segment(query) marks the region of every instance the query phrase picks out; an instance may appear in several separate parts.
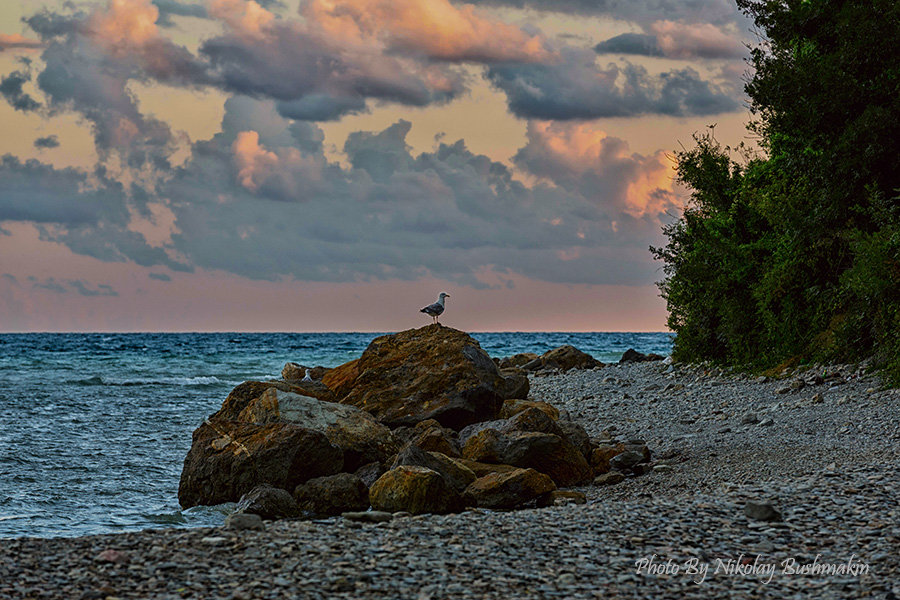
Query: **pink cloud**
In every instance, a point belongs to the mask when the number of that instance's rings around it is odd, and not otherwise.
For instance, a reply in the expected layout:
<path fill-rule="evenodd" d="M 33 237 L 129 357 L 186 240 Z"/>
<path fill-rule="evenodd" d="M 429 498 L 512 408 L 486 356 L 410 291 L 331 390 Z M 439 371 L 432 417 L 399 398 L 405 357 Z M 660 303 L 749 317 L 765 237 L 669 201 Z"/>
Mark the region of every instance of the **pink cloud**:
<path fill-rule="evenodd" d="M 246 36 L 258 38 L 263 36 L 267 27 L 275 20 L 274 15 L 253 0 L 209 0 L 209 15 L 224 22 L 233 30 Z"/>
<path fill-rule="evenodd" d="M 240 184 L 250 191 L 257 191 L 261 183 L 278 167 L 279 159 L 275 153 L 264 149 L 259 143 L 259 134 L 255 131 L 244 131 L 239 133 L 232 146 L 235 164 L 238 170 L 237 177 Z"/>
<path fill-rule="evenodd" d="M 108 50 L 115 51 L 143 45 L 159 36 L 159 32 L 156 23 L 159 16 L 159 9 L 148 0 L 111 0 L 106 10 L 97 10 L 89 20 L 88 26 L 93 38 L 104 45 Z"/>
<path fill-rule="evenodd" d="M 9 49 L 36 49 L 41 47 L 42 43 L 36 40 L 26 38 L 20 34 L 4 34 L 0 33 L 0 52 Z"/>
<path fill-rule="evenodd" d="M 649 27 L 649 32 L 656 36 L 658 46 L 663 55 L 669 58 L 684 59 L 697 58 L 739 58 L 743 56 L 745 51 L 735 31 L 727 31 L 710 23 L 699 23 L 689 24 L 667 20 L 662 20 L 652 23 Z"/>
<path fill-rule="evenodd" d="M 536 61 L 551 58 L 542 36 L 527 34 L 518 27 L 492 19 L 480 13 L 471 5 L 455 5 L 446 0 L 310 0 L 303 10 L 308 21 L 316 24 L 334 38 L 363 45 L 379 41 L 390 49 L 422 54 L 431 59 L 458 62 L 463 61 Z"/>

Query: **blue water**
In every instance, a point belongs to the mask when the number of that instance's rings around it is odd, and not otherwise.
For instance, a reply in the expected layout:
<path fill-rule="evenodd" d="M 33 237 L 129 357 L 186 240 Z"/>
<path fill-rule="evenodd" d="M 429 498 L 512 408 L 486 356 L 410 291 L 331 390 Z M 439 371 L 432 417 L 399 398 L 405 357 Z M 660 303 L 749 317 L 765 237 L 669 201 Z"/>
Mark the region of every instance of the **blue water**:
<path fill-rule="evenodd" d="M 219 409 L 228 392 L 241 381 L 278 378 L 285 362 L 293 361 L 308 365 L 334 366 L 358 357 L 376 334 L 339 333 L 311 334 L 10 334 L 0 335 L 0 537 L 39 536 L 73 536 L 160 527 L 220 525 L 230 507 L 202 507 L 181 511 L 177 501 L 177 489 L 184 457 L 190 446 L 192 432 L 205 417 Z M 672 335 L 663 333 L 473 333 L 491 357 L 529 351 L 539 353 L 569 343 L 605 362 L 616 361 L 629 346 L 643 352 L 670 353 Z"/>

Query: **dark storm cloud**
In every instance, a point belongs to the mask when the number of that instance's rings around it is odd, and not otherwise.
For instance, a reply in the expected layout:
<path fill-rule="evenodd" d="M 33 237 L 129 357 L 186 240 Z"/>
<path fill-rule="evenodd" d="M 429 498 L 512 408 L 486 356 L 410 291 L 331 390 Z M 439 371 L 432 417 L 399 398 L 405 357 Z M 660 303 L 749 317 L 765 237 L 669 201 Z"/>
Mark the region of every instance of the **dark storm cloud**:
<path fill-rule="evenodd" d="M 41 289 L 50 291 L 61 294 L 69 293 L 69 289 L 64 285 L 53 278 L 52 277 L 42 281 L 37 280 L 35 277 L 29 277 L 29 279 L 32 283 L 32 289 Z"/>
<path fill-rule="evenodd" d="M 627 21 L 646 22 L 662 19 L 681 20 L 692 22 L 726 23 L 734 21 L 740 17 L 735 3 L 731 0 L 466 0 L 466 2 L 480 6 L 522 8 L 567 14 L 577 14 L 593 16 L 606 16 Z"/>
<path fill-rule="evenodd" d="M 86 297 L 105 296 L 111 296 L 116 297 L 119 295 L 110 285 L 100 284 L 92 288 L 90 284 L 81 280 L 67 280 L 66 283 L 79 294 Z"/>
<path fill-rule="evenodd" d="M 42 107 L 37 101 L 24 91 L 24 84 L 31 82 L 31 76 L 27 73 L 19 71 L 15 71 L 0 79 L 0 93 L 14 109 L 24 112 L 34 111 Z"/>
<path fill-rule="evenodd" d="M 154 273 L 152 272 L 148 274 L 148 278 L 154 279 L 160 281 L 167 282 L 171 281 L 171 277 L 163 273 Z"/>
<path fill-rule="evenodd" d="M 594 49 L 599 54 L 616 53 L 657 57 L 664 56 L 655 36 L 645 34 L 625 33 L 609 39 L 596 45 Z"/>
<path fill-rule="evenodd" d="M 44 137 L 40 137 L 35 140 L 33 144 L 35 148 L 42 149 L 49 149 L 59 147 L 60 143 L 56 135 L 52 135 Z"/>
<path fill-rule="evenodd" d="M 697 72 L 689 68 L 677 69 L 654 76 L 649 75 L 644 67 L 626 63 L 624 67 L 611 63 L 604 68 L 595 65 L 596 56 L 592 51 L 568 48 L 562 54 L 561 64 L 515 64 L 489 67 L 485 77 L 506 94 L 510 110 L 519 117 L 550 120 L 591 119 L 614 117 L 631 117 L 652 114 L 675 116 L 703 116 L 735 111 L 741 107 L 732 92 L 702 79 Z"/>

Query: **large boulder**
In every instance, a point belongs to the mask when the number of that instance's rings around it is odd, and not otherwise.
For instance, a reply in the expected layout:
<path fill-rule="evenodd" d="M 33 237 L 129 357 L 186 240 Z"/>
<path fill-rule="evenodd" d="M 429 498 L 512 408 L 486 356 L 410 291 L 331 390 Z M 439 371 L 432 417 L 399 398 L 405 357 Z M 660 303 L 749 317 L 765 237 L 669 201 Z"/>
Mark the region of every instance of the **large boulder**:
<path fill-rule="evenodd" d="M 241 497 L 235 510 L 238 513 L 257 514 L 260 518 L 270 520 L 294 517 L 298 514 L 297 503 L 288 491 L 267 484 L 263 484 L 255 487 Z"/>
<path fill-rule="evenodd" d="M 570 345 L 565 345 L 544 353 L 541 358 L 544 367 L 553 368 L 557 368 L 563 371 L 567 371 L 571 369 L 590 369 L 598 367 L 604 367 L 603 363 L 597 360 L 591 355 L 581 351 Z"/>
<path fill-rule="evenodd" d="M 402 465 L 426 467 L 442 475 L 450 486 L 459 493 L 463 492 L 470 483 L 476 479 L 475 473 L 462 463 L 446 455 L 436 452 L 425 451 L 415 445 L 409 444 L 398 455 L 392 466 L 395 468 Z"/>
<path fill-rule="evenodd" d="M 366 510 L 369 506 L 368 489 L 362 480 L 357 475 L 348 473 L 341 473 L 334 475 L 312 479 L 296 487 L 294 491 L 294 497 L 300 512 L 316 515 L 339 515 L 345 512 L 359 511 Z"/>
<path fill-rule="evenodd" d="M 398 466 L 382 475 L 369 490 L 369 500 L 375 510 L 390 512 L 408 512 L 413 514 L 457 512 L 463 508 L 462 498 L 446 481 L 438 472 L 419 466 Z"/>
<path fill-rule="evenodd" d="M 259 484 L 267 483 L 278 488 L 293 490 L 299 484 L 315 477 L 337 473 L 343 469 L 343 451 L 329 441 L 325 434 L 288 423 L 271 423 L 263 425 L 209 419 L 193 433 L 192 446 L 185 459 L 178 494 L 180 504 L 185 508 L 197 505 L 211 505 L 236 501 Z"/>
<path fill-rule="evenodd" d="M 257 398 L 248 402 L 237 418 L 238 421 L 254 423 L 260 425 L 275 422 L 295 424 L 325 434 L 332 443 L 344 451 L 344 468 L 349 472 L 364 464 L 377 461 L 383 462 L 398 451 L 400 446 L 387 427 L 379 423 L 368 413 L 355 407 L 336 403 L 319 401 L 315 398 L 273 388 L 268 388 Z"/>
<path fill-rule="evenodd" d="M 531 407 L 516 413 L 511 418 L 477 423 L 465 427 L 459 434 L 459 442 L 463 447 L 472 436 L 487 429 L 492 429 L 501 433 L 506 433 L 516 431 L 526 431 L 548 433 L 564 437 L 564 431 L 544 411 L 537 407 Z"/>
<path fill-rule="evenodd" d="M 532 468 L 551 477 L 558 486 L 565 487 L 588 481 L 592 476 L 592 471 L 582 453 L 563 437 L 549 433 L 518 431 L 502 433 L 492 429 L 486 429 L 469 438 L 463 448 L 463 457 L 477 462 L 500 463 L 525 468 Z"/>
<path fill-rule="evenodd" d="M 664 357 L 655 353 L 644 354 L 633 349 L 634 348 L 630 348 L 625 351 L 620 359 L 619 363 L 638 362 L 660 361 L 664 359 Z"/>
<path fill-rule="evenodd" d="M 461 331 L 435 324 L 429 326 L 380 337 L 372 341 L 358 360 L 336 368 L 325 375 L 323 381 L 342 402 L 364 409 L 389 426 L 411 425 L 427 419 L 435 419 L 442 425 L 457 430 L 471 423 L 496 418 L 503 401 L 502 394 L 503 379 L 494 363 L 473 338 Z"/>
<path fill-rule="evenodd" d="M 516 469 L 502 473 L 497 472 L 488 474 L 477 479 L 468 486 L 464 493 L 464 499 L 467 504 L 479 507 L 496 509 L 517 507 L 532 501 L 543 495 L 555 490 L 556 486 L 551 478 L 545 474 L 530 469 Z"/>
<path fill-rule="evenodd" d="M 502 382 L 500 388 L 500 394 L 504 400 L 515 399 L 523 399 L 527 398 L 530 390 L 530 383 L 527 374 L 524 370 L 517 368 L 501 368 L 500 373 L 502 378 Z"/>

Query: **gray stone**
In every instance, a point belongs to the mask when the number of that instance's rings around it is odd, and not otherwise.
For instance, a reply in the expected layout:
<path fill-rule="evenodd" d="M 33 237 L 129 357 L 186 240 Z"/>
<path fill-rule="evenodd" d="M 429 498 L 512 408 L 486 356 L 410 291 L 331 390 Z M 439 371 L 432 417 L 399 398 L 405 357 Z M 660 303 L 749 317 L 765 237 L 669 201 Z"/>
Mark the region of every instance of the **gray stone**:
<path fill-rule="evenodd" d="M 224 525 L 225 529 L 236 530 L 265 530 L 262 518 L 258 515 L 249 513 L 234 513 L 226 517 Z"/>
<path fill-rule="evenodd" d="M 771 503 L 765 502 L 760 503 L 748 501 L 744 507 L 744 513 L 748 518 L 759 521 L 781 521 L 783 516 L 775 509 Z"/>

